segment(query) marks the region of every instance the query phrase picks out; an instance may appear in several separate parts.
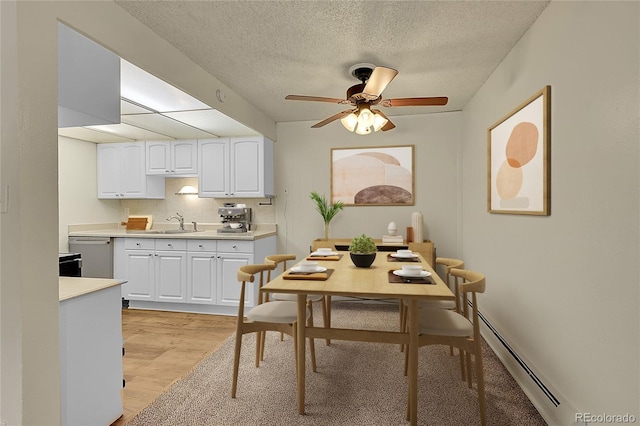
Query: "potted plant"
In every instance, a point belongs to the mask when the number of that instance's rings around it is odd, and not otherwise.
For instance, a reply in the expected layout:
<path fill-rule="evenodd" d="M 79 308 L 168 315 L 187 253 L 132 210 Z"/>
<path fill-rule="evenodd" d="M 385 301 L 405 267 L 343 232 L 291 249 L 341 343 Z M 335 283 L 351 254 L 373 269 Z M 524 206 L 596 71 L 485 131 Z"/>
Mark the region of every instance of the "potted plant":
<path fill-rule="evenodd" d="M 363 234 L 352 239 L 349 247 L 350 255 L 352 261 L 356 267 L 370 267 L 376 256 L 377 247 L 373 239 L 364 234 Z"/>
<path fill-rule="evenodd" d="M 320 196 L 316 191 L 310 193 L 310 198 L 316 203 L 316 210 L 320 213 L 323 218 L 324 224 L 324 239 L 328 239 L 329 233 L 329 225 L 331 221 L 339 211 L 343 209 L 344 205 L 343 201 L 338 201 L 334 204 L 330 205 L 324 195 Z"/>

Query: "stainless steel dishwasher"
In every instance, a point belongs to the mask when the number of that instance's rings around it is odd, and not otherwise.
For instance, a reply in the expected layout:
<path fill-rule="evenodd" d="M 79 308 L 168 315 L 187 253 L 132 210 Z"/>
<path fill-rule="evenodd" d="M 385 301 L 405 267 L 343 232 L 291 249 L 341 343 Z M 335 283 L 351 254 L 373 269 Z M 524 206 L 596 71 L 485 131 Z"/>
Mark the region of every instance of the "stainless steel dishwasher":
<path fill-rule="evenodd" d="M 113 247 L 112 238 L 108 237 L 68 237 L 69 249 L 72 252 L 81 254 L 82 264 L 82 277 L 99 278 L 113 278 Z"/>

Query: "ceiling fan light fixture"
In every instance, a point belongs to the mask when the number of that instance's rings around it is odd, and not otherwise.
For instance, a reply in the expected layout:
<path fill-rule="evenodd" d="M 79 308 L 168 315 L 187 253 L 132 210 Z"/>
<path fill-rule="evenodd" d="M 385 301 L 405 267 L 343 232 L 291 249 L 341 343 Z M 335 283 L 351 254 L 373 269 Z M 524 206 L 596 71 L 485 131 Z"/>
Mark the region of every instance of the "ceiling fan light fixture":
<path fill-rule="evenodd" d="M 371 127 L 366 127 L 358 125 L 355 130 L 355 133 L 361 135 L 366 135 L 371 133 Z"/>
<path fill-rule="evenodd" d="M 358 128 L 365 127 L 369 128 L 374 124 L 375 116 L 366 104 L 362 104 L 359 108 L 358 119 Z"/>
<path fill-rule="evenodd" d="M 388 119 L 377 113 L 374 116 L 373 130 L 376 132 L 378 131 L 388 123 Z"/>
<path fill-rule="evenodd" d="M 356 126 L 358 123 L 358 118 L 356 114 L 355 113 L 351 113 L 340 120 L 342 124 L 348 131 L 353 132 L 355 131 Z"/>

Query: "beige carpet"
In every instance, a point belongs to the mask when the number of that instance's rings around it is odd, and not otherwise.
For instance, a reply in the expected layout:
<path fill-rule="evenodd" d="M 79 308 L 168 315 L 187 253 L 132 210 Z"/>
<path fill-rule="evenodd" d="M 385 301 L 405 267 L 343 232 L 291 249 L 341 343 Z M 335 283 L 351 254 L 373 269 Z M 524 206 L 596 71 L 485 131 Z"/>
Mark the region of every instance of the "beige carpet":
<path fill-rule="evenodd" d="M 407 380 L 403 373 L 404 354 L 400 352 L 397 345 L 336 341 L 327 347 L 322 340 L 316 340 L 317 373 L 311 372 L 307 356 L 306 415 L 297 415 L 293 344 L 289 336 L 281 343 L 277 333 L 268 333 L 264 361 L 258 369 L 254 364 L 255 336 L 247 335 L 243 340 L 237 398 L 230 398 L 234 337 L 229 338 L 219 350 L 209 355 L 185 377 L 178 381 L 126 425 L 144 425 L 165 426 L 190 425 L 406 425 Z M 460 379 L 459 358 L 449 356 L 449 347 L 434 346 L 420 348 L 419 406 L 418 423 L 424 425 L 479 425 L 478 399 L 475 387 L 471 390 Z M 485 345 L 484 356 L 488 425 L 546 425 L 544 421 L 496 357 Z M 333 302 L 332 321 L 334 326 L 395 330 L 398 322 L 397 306 L 393 305 Z M 322 319 L 318 311 L 313 317 Z"/>

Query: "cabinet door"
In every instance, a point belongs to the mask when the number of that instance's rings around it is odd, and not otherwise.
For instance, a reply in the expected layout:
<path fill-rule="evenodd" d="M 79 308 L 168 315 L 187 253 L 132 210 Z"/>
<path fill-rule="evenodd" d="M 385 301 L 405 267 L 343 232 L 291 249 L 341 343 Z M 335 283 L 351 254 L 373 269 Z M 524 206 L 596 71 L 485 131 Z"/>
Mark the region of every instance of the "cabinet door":
<path fill-rule="evenodd" d="M 125 250 L 126 262 L 126 275 L 127 283 L 123 284 L 123 298 L 130 300 L 145 300 L 150 301 L 155 300 L 154 277 L 154 252 L 146 250 Z"/>
<path fill-rule="evenodd" d="M 237 272 L 238 268 L 251 263 L 253 259 L 252 254 L 219 253 L 218 296 L 218 305 L 229 306 L 238 306 L 241 286 L 237 279 Z M 245 307 L 251 307 L 255 306 L 255 300 L 257 293 L 256 284 L 248 284 L 245 293 Z"/>
<path fill-rule="evenodd" d="M 188 253 L 187 298 L 187 303 L 210 304 L 216 304 L 216 298 L 217 268 L 218 260 L 215 252 L 200 252 L 196 253 Z"/>
<path fill-rule="evenodd" d="M 97 144 L 97 168 L 98 198 L 103 199 L 109 199 L 120 198 L 123 196 L 122 191 L 122 177 L 120 157 L 120 144 Z"/>
<path fill-rule="evenodd" d="M 262 137 L 247 137 L 243 138 L 231 138 L 231 155 L 232 159 L 231 176 L 231 188 L 230 195 L 237 197 L 259 197 L 264 196 L 264 161 Z"/>
<path fill-rule="evenodd" d="M 197 175 L 198 168 L 198 164 L 197 160 L 198 156 L 198 149 L 197 140 L 177 140 L 171 142 L 171 174 L 177 176 L 193 176 Z"/>
<path fill-rule="evenodd" d="M 157 251 L 155 254 L 155 272 L 157 295 L 155 300 L 163 302 L 186 302 L 186 252 L 164 251 Z"/>
<path fill-rule="evenodd" d="M 230 193 L 229 189 L 230 163 L 229 138 L 220 138 L 218 139 L 207 139 L 198 141 L 199 181 L 199 193 L 200 197 L 229 197 Z"/>
<path fill-rule="evenodd" d="M 171 143 L 168 141 L 148 141 L 145 143 L 146 149 L 146 175 L 166 175 L 170 173 L 171 163 Z"/>
<path fill-rule="evenodd" d="M 136 142 L 138 143 L 122 144 L 121 158 L 123 182 L 123 190 L 124 198 L 144 198 L 146 194 L 145 150 L 144 142 Z"/>

